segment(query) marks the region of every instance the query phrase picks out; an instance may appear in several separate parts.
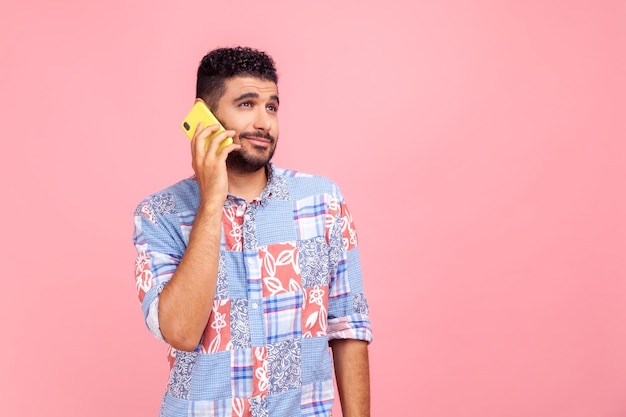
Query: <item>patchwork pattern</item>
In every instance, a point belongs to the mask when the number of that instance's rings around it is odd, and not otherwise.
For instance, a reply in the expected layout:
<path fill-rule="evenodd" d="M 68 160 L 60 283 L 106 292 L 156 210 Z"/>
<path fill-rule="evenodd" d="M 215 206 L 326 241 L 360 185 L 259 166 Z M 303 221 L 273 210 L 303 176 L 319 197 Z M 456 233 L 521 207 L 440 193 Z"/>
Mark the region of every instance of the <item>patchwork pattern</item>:
<path fill-rule="evenodd" d="M 259 396 L 250 398 L 250 417 L 269 417 L 268 406 L 268 400 L 266 396 Z"/>
<path fill-rule="evenodd" d="M 145 217 L 151 222 L 155 224 L 156 224 L 156 217 L 149 203 L 150 202 L 143 202 L 140 206 L 140 208 L 135 212 Z"/>
<path fill-rule="evenodd" d="M 251 409 L 250 401 L 246 398 L 233 398 L 232 409 L 232 414 L 227 414 L 226 417 L 247 417 L 251 416 Z"/>
<path fill-rule="evenodd" d="M 301 416 L 308 416 L 329 415 L 332 408 L 334 394 L 332 381 L 325 381 L 318 383 L 310 384 L 302 388 Z"/>
<path fill-rule="evenodd" d="M 300 339 L 291 339 L 282 341 L 278 343 L 268 345 L 269 369 L 269 394 L 273 395 L 293 389 L 301 388 L 301 361 L 300 357 L 301 349 L 301 343 Z"/>
<path fill-rule="evenodd" d="M 218 266 L 218 274 L 215 294 L 215 298 L 222 300 L 228 298 L 228 284 L 226 267 L 225 258 L 224 254 L 220 254 Z"/>
<path fill-rule="evenodd" d="M 334 197 L 328 201 L 328 211 L 326 215 L 326 220 L 325 224 L 326 228 L 326 235 L 329 240 L 331 239 L 333 229 L 338 228 L 341 233 L 341 241 L 344 251 L 348 251 L 356 247 L 357 243 L 356 229 L 355 229 L 352 217 L 346 205 L 341 202 L 338 198 Z"/>
<path fill-rule="evenodd" d="M 263 297 L 301 290 L 300 269 L 298 262 L 298 252 L 295 242 L 285 243 L 276 244 L 266 247 L 260 248 L 259 252 L 259 256 L 261 263 L 261 271 L 263 283 Z"/>
<path fill-rule="evenodd" d="M 371 341 L 372 337 L 368 314 L 369 310 L 363 290 L 356 232 L 352 217 L 336 185 L 324 178 L 275 168 L 270 164 L 267 185 L 258 199 L 249 202 L 229 194 L 223 208 L 220 256 L 212 312 L 199 344 L 194 352 L 184 352 L 169 348 L 170 376 L 161 409 L 163 417 L 264 417 L 329 416 L 334 399 L 331 355 L 327 340 L 342 337 Z M 136 208 L 134 242 L 137 252 L 135 267 L 135 283 L 151 331 L 161 339 L 158 319 L 158 303 L 161 292 L 173 275 L 185 252 L 200 198 L 196 181 L 188 178 L 142 201 Z"/>
<path fill-rule="evenodd" d="M 232 251 L 239 252 L 243 251 L 243 218 L 242 213 L 237 212 L 241 210 L 236 205 L 223 209 L 223 234 L 227 252 L 228 251 Z"/>
<path fill-rule="evenodd" d="M 267 395 L 269 386 L 268 367 L 268 352 L 266 347 L 256 347 L 252 349 L 253 370 L 252 397 L 259 397 Z"/>
<path fill-rule="evenodd" d="M 194 352 L 174 351 L 174 363 L 170 373 L 170 378 L 168 382 L 168 394 L 176 398 L 183 399 L 189 399 L 189 395 L 191 378 L 196 358 L 198 354 Z"/>
<path fill-rule="evenodd" d="M 354 312 L 357 313 L 366 315 L 369 314 L 369 307 L 366 299 L 364 294 L 362 293 L 355 293 L 354 296 L 353 300 L 354 306 Z"/>
<path fill-rule="evenodd" d="M 321 287 L 317 286 L 305 289 L 302 318 L 302 336 L 310 338 L 313 337 L 324 337 L 328 332 L 328 313 L 327 309 L 328 299 L 328 287 L 325 286 Z"/>
<path fill-rule="evenodd" d="M 297 243 L 298 257 L 298 262 L 300 269 L 302 285 L 304 288 L 308 287 L 329 285 L 330 279 L 330 274 L 332 267 L 330 255 L 330 248 L 322 236 L 310 240 L 302 241 Z"/>
<path fill-rule="evenodd" d="M 231 369 L 232 393 L 234 398 L 247 398 L 252 395 L 254 364 L 252 356 L 251 349 L 231 350 Z"/>
<path fill-rule="evenodd" d="M 168 193 L 163 193 L 154 195 L 149 201 L 150 206 L 155 214 L 163 216 L 164 215 L 173 214 L 177 212 L 176 204 L 174 196 L 171 192 L 166 192 Z"/>
<path fill-rule="evenodd" d="M 331 287 L 330 294 L 331 297 L 341 297 L 349 294 L 351 290 L 350 285 L 345 259 L 342 259 L 337 265 L 334 278 L 331 283 Z"/>
<path fill-rule="evenodd" d="M 147 243 L 136 244 L 137 252 L 138 252 L 135 263 L 135 278 L 137 291 L 140 301 L 143 301 L 145 294 L 153 286 L 153 276 L 152 269 L 150 265 L 150 258 L 147 253 Z"/>
<path fill-rule="evenodd" d="M 201 353 L 207 354 L 225 350 L 231 347 L 230 338 L 230 321 L 231 317 L 230 310 L 230 300 L 216 300 L 211 313 L 207 327 L 205 329 L 201 345 Z"/>
<path fill-rule="evenodd" d="M 251 339 L 248 316 L 248 299 L 235 299 L 231 301 L 231 322 L 230 332 L 233 349 L 246 349 L 251 347 Z"/>
<path fill-rule="evenodd" d="M 149 197 L 141 203 L 135 211 L 135 215 L 140 215 L 145 217 L 155 224 L 157 223 L 157 216 L 161 216 L 178 213 L 177 212 L 176 202 L 173 193 L 169 192 L 163 192 L 165 193 L 155 194 Z"/>
<path fill-rule="evenodd" d="M 315 195 L 295 201 L 294 216 L 296 222 L 298 239 L 303 240 L 311 239 L 319 236 L 323 236 L 325 232 L 325 223 L 327 206 L 325 202 L 325 195 Z"/>
<path fill-rule="evenodd" d="M 299 290 L 298 292 L 283 293 L 273 296 L 268 297 L 265 301 L 265 317 L 267 341 L 268 344 L 291 338 L 299 338 L 301 335 L 302 294 Z"/>

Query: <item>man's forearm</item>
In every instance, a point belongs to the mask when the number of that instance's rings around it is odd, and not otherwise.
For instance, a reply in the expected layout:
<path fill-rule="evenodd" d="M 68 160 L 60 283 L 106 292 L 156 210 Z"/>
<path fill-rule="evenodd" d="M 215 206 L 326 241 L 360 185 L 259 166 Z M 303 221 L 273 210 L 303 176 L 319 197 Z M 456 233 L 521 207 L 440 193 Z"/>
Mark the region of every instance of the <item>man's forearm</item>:
<path fill-rule="evenodd" d="M 220 250 L 221 226 L 221 211 L 200 209 L 197 214 L 190 235 L 188 246 L 174 275 L 163 290 L 159 300 L 159 311 L 158 315 L 161 332 L 166 341 L 176 349 L 190 351 L 196 348 L 208 321 L 212 310 L 217 278 Z"/>
<path fill-rule="evenodd" d="M 370 417 L 370 390 L 368 349 L 367 342 L 350 339 L 337 339 L 330 342 L 333 353 L 336 379 L 341 403 L 342 413 L 344 417 Z"/>

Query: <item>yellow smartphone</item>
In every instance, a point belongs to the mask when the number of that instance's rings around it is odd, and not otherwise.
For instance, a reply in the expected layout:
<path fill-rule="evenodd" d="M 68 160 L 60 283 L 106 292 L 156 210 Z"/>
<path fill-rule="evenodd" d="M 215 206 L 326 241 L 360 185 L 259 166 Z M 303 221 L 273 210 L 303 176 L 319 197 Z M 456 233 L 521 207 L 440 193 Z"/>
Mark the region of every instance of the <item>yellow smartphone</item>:
<path fill-rule="evenodd" d="M 225 129 L 203 101 L 196 101 L 192 108 L 183 120 L 181 126 L 186 135 L 191 139 L 192 139 L 199 123 L 202 123 L 203 127 L 205 127 L 216 124 L 220 124 L 220 129 L 207 138 L 205 148 L 206 149 L 210 140 L 217 134 L 224 131 Z M 222 141 L 218 147 L 217 152 L 218 152 L 224 147 L 234 142 L 231 137 L 228 137 Z"/>

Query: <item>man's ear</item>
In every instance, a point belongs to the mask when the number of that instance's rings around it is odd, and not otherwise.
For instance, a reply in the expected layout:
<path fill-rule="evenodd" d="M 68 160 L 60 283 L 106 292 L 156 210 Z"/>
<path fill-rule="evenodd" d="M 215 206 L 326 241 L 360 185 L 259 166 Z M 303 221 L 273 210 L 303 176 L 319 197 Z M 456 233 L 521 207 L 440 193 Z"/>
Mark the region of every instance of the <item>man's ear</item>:
<path fill-rule="evenodd" d="M 209 107 L 209 110 L 213 111 L 206 101 L 205 101 L 201 98 L 196 98 L 194 101 L 194 105 L 197 102 L 201 102 L 205 104 L 208 109 Z"/>

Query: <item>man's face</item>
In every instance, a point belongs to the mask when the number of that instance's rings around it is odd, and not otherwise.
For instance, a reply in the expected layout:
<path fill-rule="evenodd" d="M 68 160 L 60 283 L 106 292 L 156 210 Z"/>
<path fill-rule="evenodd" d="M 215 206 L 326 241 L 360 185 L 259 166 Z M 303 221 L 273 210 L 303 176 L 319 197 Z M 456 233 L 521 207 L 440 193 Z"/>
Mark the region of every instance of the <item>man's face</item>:
<path fill-rule="evenodd" d="M 278 119 L 277 114 L 279 103 L 277 86 L 274 82 L 260 79 L 255 77 L 234 77 L 225 81 L 225 93 L 220 99 L 214 113 L 226 129 L 231 129 L 237 131 L 233 141 L 241 145 L 241 149 L 230 153 L 227 160 L 227 166 L 234 171 L 243 172 L 254 172 L 266 166 L 273 156 L 278 139 Z"/>

